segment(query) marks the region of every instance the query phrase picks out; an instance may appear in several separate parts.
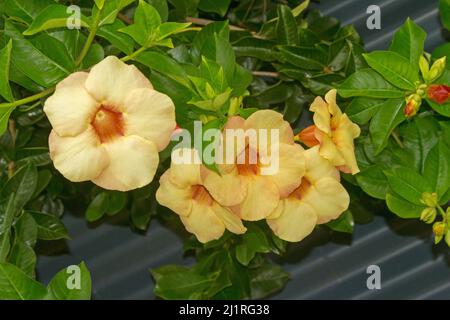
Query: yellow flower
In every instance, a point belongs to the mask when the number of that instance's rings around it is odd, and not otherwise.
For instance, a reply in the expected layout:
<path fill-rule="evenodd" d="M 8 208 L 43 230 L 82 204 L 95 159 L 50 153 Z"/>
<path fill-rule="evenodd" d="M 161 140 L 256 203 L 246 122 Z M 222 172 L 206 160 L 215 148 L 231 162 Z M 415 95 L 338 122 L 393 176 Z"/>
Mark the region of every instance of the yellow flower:
<path fill-rule="evenodd" d="M 329 160 L 335 166 L 339 168 L 343 172 L 355 174 L 359 171 L 355 156 L 353 140 L 360 135 L 360 128 L 349 119 L 347 115 L 342 113 L 336 103 L 336 90 L 332 89 L 325 95 L 325 101 L 320 97 L 316 97 L 309 110 L 314 112 L 313 120 L 315 125 L 307 128 L 299 134 L 299 139 L 308 146 L 312 146 L 320 144 L 320 155 Z"/>
<path fill-rule="evenodd" d="M 278 206 L 266 220 L 268 224 L 275 234 L 280 238 L 287 241 L 294 242 L 300 241 L 312 232 L 316 224 L 326 223 L 339 217 L 341 213 L 347 209 L 349 204 L 349 195 L 339 181 L 339 172 L 325 159 L 319 155 L 319 147 L 317 146 L 305 151 L 304 154 L 306 161 L 306 171 L 299 187 L 290 194 L 287 198 L 280 201 Z"/>
<path fill-rule="evenodd" d="M 305 170 L 305 166 L 302 147 L 294 143 L 292 129 L 279 113 L 271 110 L 262 110 L 254 113 L 246 120 L 240 117 L 231 117 L 224 129 L 224 135 L 222 142 L 225 150 L 230 149 L 225 146 L 232 140 L 227 139 L 228 133 L 227 129 L 256 130 L 258 142 L 261 138 L 260 129 L 266 129 L 268 139 L 267 143 L 251 143 L 248 138 L 243 145 L 236 147 L 234 162 L 218 165 L 220 175 L 212 171 L 202 172 L 202 177 L 205 186 L 212 196 L 220 203 L 225 206 L 229 206 L 242 220 L 257 221 L 265 218 L 277 207 L 279 200 L 285 197 L 298 187 Z M 273 154 L 272 150 L 277 151 L 278 167 L 272 174 L 263 174 L 264 170 L 270 167 L 269 161 Z M 271 141 L 271 131 L 278 131 L 279 140 Z"/>
<path fill-rule="evenodd" d="M 190 155 L 191 163 L 181 164 L 171 163 L 171 167 L 161 176 L 160 182 L 160 186 L 156 193 L 156 199 L 162 205 L 167 207 L 179 215 L 187 230 L 195 235 L 199 241 L 203 243 L 220 238 L 226 229 L 236 234 L 240 234 L 245 233 L 246 229 L 237 215 L 227 208 L 219 204 L 206 189 L 201 178 L 201 171 L 208 169 L 194 161 L 198 154 L 193 149 L 181 149 L 182 153 L 186 152 Z"/>
<path fill-rule="evenodd" d="M 71 75 L 58 84 L 55 92 L 45 103 L 44 110 L 53 128 L 49 138 L 50 154 L 56 169 L 69 180 L 76 182 L 92 180 L 95 184 L 106 189 L 125 191 L 145 186 L 152 181 L 159 162 L 158 152 L 165 148 L 169 142 L 171 133 L 176 126 L 174 104 L 168 96 L 154 90 L 149 80 L 134 65 L 127 65 L 114 56 L 109 56 L 92 68 L 90 72 L 78 72 Z"/>

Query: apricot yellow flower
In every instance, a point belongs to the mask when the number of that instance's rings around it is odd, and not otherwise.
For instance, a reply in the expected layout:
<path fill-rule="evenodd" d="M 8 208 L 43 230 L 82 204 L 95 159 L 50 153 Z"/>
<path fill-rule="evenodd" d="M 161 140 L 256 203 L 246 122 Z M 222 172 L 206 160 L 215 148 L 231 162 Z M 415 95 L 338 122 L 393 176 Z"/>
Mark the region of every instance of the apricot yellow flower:
<path fill-rule="evenodd" d="M 49 138 L 50 154 L 56 169 L 69 180 L 78 182 L 90 180 L 102 188 L 123 191 L 143 187 L 152 181 L 159 162 L 158 152 L 164 149 L 170 141 L 170 136 L 176 125 L 174 104 L 168 96 L 154 90 L 149 80 L 134 65 L 127 65 L 114 56 L 109 56 L 92 68 L 90 72 L 77 72 L 71 75 L 58 84 L 55 92 L 45 103 L 44 110 L 53 128 Z"/>
<path fill-rule="evenodd" d="M 331 163 L 319 154 L 319 147 L 316 146 L 305 151 L 304 154 L 306 161 L 306 171 L 304 176 L 301 180 L 301 184 L 286 198 L 280 201 L 277 207 L 266 220 L 268 224 L 275 234 L 280 238 L 287 241 L 294 242 L 300 241 L 312 232 L 317 224 L 323 224 L 339 217 L 349 206 L 349 196 L 346 190 L 339 182 L 340 177 L 337 169 L 331 165 Z"/>
<path fill-rule="evenodd" d="M 187 230 L 195 235 L 199 241 L 203 243 L 220 238 L 226 229 L 236 234 L 240 234 L 245 233 L 246 229 L 237 215 L 227 208 L 217 202 L 206 189 L 201 178 L 201 170 L 208 170 L 204 166 L 199 164 L 194 158 L 199 156 L 196 151 L 192 149 L 181 149 L 180 152 L 186 152 L 190 154 L 191 162 L 187 163 L 179 164 L 172 162 L 170 168 L 160 177 L 160 186 L 156 193 L 156 199 L 162 205 L 167 207 L 179 215 Z"/>
<path fill-rule="evenodd" d="M 240 117 L 231 117 L 225 127 L 222 142 L 225 145 L 231 141 L 227 139 L 227 129 L 257 130 L 265 129 L 269 138 L 273 129 L 278 131 L 278 141 L 267 140 L 267 144 L 251 144 L 248 140 L 241 146 L 236 149 L 234 163 L 218 164 L 220 175 L 212 171 L 202 171 L 202 177 L 205 187 L 216 200 L 223 205 L 227 206 L 243 220 L 254 221 L 264 219 L 278 206 L 278 202 L 298 187 L 305 170 L 305 163 L 302 146 L 294 143 L 293 132 L 288 122 L 284 121 L 281 114 L 272 110 L 261 110 L 254 113 L 245 120 Z M 262 170 L 270 165 L 267 160 L 271 158 L 272 146 L 278 150 L 278 169 L 272 174 L 262 174 Z M 251 162 L 252 156 L 256 160 Z M 244 158 L 246 161 L 237 161 Z"/>
<path fill-rule="evenodd" d="M 342 113 L 336 103 L 336 90 L 332 89 L 325 96 L 325 101 L 320 97 L 316 97 L 310 107 L 310 111 L 314 112 L 313 120 L 315 125 L 305 128 L 299 135 L 299 140 L 308 146 L 320 145 L 320 155 L 329 160 L 335 166 L 339 168 L 343 172 L 355 174 L 360 172 L 356 161 L 353 140 L 360 135 L 360 128 L 349 119 L 347 115 Z"/>

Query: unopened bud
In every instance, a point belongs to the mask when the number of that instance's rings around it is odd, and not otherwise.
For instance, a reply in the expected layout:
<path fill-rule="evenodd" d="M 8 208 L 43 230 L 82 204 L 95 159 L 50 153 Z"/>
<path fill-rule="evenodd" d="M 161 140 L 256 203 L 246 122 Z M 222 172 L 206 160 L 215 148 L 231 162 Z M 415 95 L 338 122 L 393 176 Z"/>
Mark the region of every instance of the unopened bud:
<path fill-rule="evenodd" d="M 428 74 L 427 79 L 424 79 L 429 83 L 430 83 L 441 77 L 444 71 L 445 71 L 446 63 L 446 58 L 445 56 L 435 61 L 430 69 Z"/>
<path fill-rule="evenodd" d="M 425 192 L 424 194 L 423 192 L 421 199 L 420 198 L 421 203 L 422 203 L 429 207 L 436 207 L 438 204 L 438 198 L 437 193 L 431 193 Z"/>
<path fill-rule="evenodd" d="M 422 55 L 420 58 L 419 63 L 419 65 L 422 75 L 425 80 L 428 79 L 429 72 L 430 68 L 428 60 Z"/>
<path fill-rule="evenodd" d="M 295 136 L 295 140 L 301 142 L 307 146 L 310 147 L 320 144 L 320 142 L 316 137 L 316 125 L 312 125 L 304 129 L 298 134 Z"/>
<path fill-rule="evenodd" d="M 422 98 L 424 98 L 426 95 L 427 87 L 429 87 L 425 84 L 420 84 L 417 89 L 416 92 L 416 94 L 420 96 Z"/>
<path fill-rule="evenodd" d="M 428 98 L 433 101 L 439 104 L 443 104 L 450 100 L 450 87 L 446 85 L 433 84 L 428 87 L 427 94 Z"/>
<path fill-rule="evenodd" d="M 404 110 L 404 115 L 408 118 L 409 118 L 417 114 L 417 113 L 420 108 L 422 102 L 422 98 L 417 94 L 412 94 L 406 98 L 406 102 L 407 102 L 406 106 Z"/>
<path fill-rule="evenodd" d="M 436 217 L 437 213 L 437 212 L 436 208 L 434 208 L 428 207 L 423 210 L 421 214 L 420 219 L 421 220 L 428 224 L 429 224 L 433 223 Z"/>
<path fill-rule="evenodd" d="M 444 236 L 446 227 L 444 222 L 435 222 L 433 225 L 433 232 L 436 237 L 442 237 Z"/>

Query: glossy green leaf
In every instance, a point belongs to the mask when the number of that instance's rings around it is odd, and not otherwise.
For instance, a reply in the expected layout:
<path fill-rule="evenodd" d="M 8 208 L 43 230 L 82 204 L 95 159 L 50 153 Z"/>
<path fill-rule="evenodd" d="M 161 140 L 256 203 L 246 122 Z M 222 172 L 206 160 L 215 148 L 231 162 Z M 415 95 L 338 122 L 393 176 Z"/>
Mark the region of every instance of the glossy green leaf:
<path fill-rule="evenodd" d="M 27 29 L 22 34 L 26 36 L 30 36 L 43 31 L 56 28 L 67 28 L 67 23 L 71 16 L 71 14 L 64 5 L 56 4 L 49 6 L 42 10 Z M 80 27 L 88 27 L 88 22 L 86 17 L 81 14 L 80 17 Z"/>
<path fill-rule="evenodd" d="M 148 1 L 158 12 L 163 22 L 167 21 L 169 12 L 167 0 L 148 0 Z"/>
<path fill-rule="evenodd" d="M 271 246 L 266 236 L 262 230 L 258 227 L 254 225 L 251 226 L 249 225 L 246 233 L 242 237 L 242 243 L 236 246 L 236 257 L 239 262 L 245 266 L 247 266 L 257 253 L 267 253 L 271 251 Z"/>
<path fill-rule="evenodd" d="M 303 47 L 293 46 L 280 46 L 279 49 L 284 60 L 294 65 L 306 70 L 322 70 L 326 67 L 327 53 L 316 48 Z"/>
<path fill-rule="evenodd" d="M 96 221 L 102 218 L 106 212 L 106 211 L 108 207 L 108 194 L 105 192 L 101 192 L 94 198 L 88 207 L 85 214 L 87 221 L 92 222 Z"/>
<path fill-rule="evenodd" d="M 268 40 L 251 37 L 245 37 L 232 44 L 237 57 L 253 57 L 259 59 L 263 61 L 275 61 L 274 53 L 273 49 L 276 43 L 272 41 Z"/>
<path fill-rule="evenodd" d="M 381 168 L 378 166 L 372 166 L 363 170 L 355 176 L 359 186 L 363 189 L 364 192 L 375 198 L 385 200 L 386 194 L 388 188 L 388 184 L 387 179 Z"/>
<path fill-rule="evenodd" d="M 449 190 L 450 186 L 450 150 L 441 137 L 441 139 L 428 154 L 425 163 L 423 176 L 432 184 L 432 190 L 437 192 L 439 199 Z"/>
<path fill-rule="evenodd" d="M 9 258 L 9 263 L 13 264 L 20 269 L 27 275 L 33 278 L 35 277 L 36 255 L 33 249 L 29 246 L 21 242 L 16 242 L 12 248 L 11 247 L 11 252 Z"/>
<path fill-rule="evenodd" d="M 101 26 L 114 23 L 115 20 L 120 11 L 126 7 L 136 1 L 134 0 L 107 0 L 104 4 L 102 11 L 100 15 L 99 24 L 99 26 Z M 96 16 L 98 13 L 99 7 L 95 6 L 92 11 L 92 16 Z"/>
<path fill-rule="evenodd" d="M 230 4 L 231 0 L 200 0 L 198 7 L 201 11 L 216 13 L 223 17 L 227 12 Z"/>
<path fill-rule="evenodd" d="M 360 97 L 362 98 L 354 98 L 345 110 L 345 113 L 349 116 L 350 120 L 360 125 L 367 124 L 377 112 L 381 106 L 386 102 L 380 99 L 375 99 Z"/>
<path fill-rule="evenodd" d="M 115 20 L 114 23 L 102 26 L 98 29 L 97 34 L 98 36 L 103 38 L 110 42 L 114 46 L 123 52 L 127 54 L 132 54 L 134 47 L 134 41 L 129 35 L 119 32 L 119 29 L 125 28 L 125 24 L 119 20 Z"/>
<path fill-rule="evenodd" d="M 406 200 L 414 204 L 421 206 L 424 204 L 420 201 L 423 193 L 428 192 L 430 193 L 434 191 L 433 188 L 427 180 L 422 176 L 416 172 L 412 169 L 404 167 L 400 167 L 393 170 L 385 172 L 390 186 L 397 194 Z"/>
<path fill-rule="evenodd" d="M 383 150 L 386 145 L 388 139 L 392 132 L 399 124 L 405 120 L 405 117 L 403 113 L 403 109 L 405 105 L 404 99 L 389 99 L 382 105 L 381 105 L 370 123 L 369 129 L 370 133 L 375 149 L 375 154 L 379 154 Z"/>
<path fill-rule="evenodd" d="M 356 72 L 349 77 L 339 86 L 338 91 L 341 96 L 345 98 L 357 96 L 377 98 L 400 98 L 404 96 L 404 92 L 401 90 L 395 87 L 388 82 L 380 75 L 375 71 L 371 69 L 363 69 Z"/>
<path fill-rule="evenodd" d="M 439 0 L 439 10 L 442 23 L 447 30 L 450 30 L 450 0 Z"/>
<path fill-rule="evenodd" d="M 417 205 L 410 202 L 397 195 L 393 192 L 389 192 L 386 196 L 386 203 L 390 211 L 391 211 L 400 217 L 404 219 L 415 219 L 419 218 L 422 212 L 426 207 L 422 205 Z"/>
<path fill-rule="evenodd" d="M 11 264 L 5 263 L 0 263 L 0 299 L 5 300 L 36 300 L 43 299 L 47 292 L 46 288 L 44 286 L 27 275 L 17 267 Z"/>
<path fill-rule="evenodd" d="M 52 240 L 65 239 L 69 239 L 68 233 L 66 229 L 62 223 L 59 218 L 54 215 L 46 213 L 30 211 L 29 212 L 35 221 L 37 225 L 38 238 L 44 240 Z"/>
<path fill-rule="evenodd" d="M 29 246 L 33 248 L 36 243 L 38 235 L 38 226 L 33 218 L 28 212 L 24 212 L 16 222 L 14 226 L 16 240 Z"/>
<path fill-rule="evenodd" d="M 285 272 L 279 266 L 268 263 L 261 267 L 250 271 L 250 281 L 251 295 L 252 299 L 259 299 L 264 298 L 282 289 L 285 285 L 289 279 L 289 275 Z"/>
<path fill-rule="evenodd" d="M 58 272 L 50 282 L 47 288 L 48 292 L 45 298 L 47 300 L 90 300 L 91 298 L 92 285 L 91 280 L 91 276 L 84 262 L 82 262 L 77 266 L 70 266 Z"/>
<path fill-rule="evenodd" d="M 338 232 L 349 233 L 353 233 L 354 223 L 353 217 L 351 212 L 352 211 L 348 210 L 344 212 L 338 217 L 338 218 L 332 221 L 327 223 L 326 225 L 331 229 Z"/>
<path fill-rule="evenodd" d="M 277 9 L 278 17 L 276 28 L 277 35 L 278 39 L 278 42 L 283 44 L 290 45 L 298 45 L 299 41 L 297 23 L 295 18 L 292 13 L 290 8 L 285 5 L 279 5 Z"/>
<path fill-rule="evenodd" d="M 0 50 L 0 95 L 9 102 L 12 102 L 14 98 L 10 86 L 9 82 L 10 76 L 9 78 L 10 68 L 11 57 L 12 45 L 11 39 L 6 46 Z M 2 114 L 7 114 L 4 112 L 8 112 L 11 108 L 5 108 L 6 110 L 0 107 L 0 135 L 2 132 L 1 127 L 4 126 L 2 123 L 6 123 L 7 117 L 2 118 Z"/>
<path fill-rule="evenodd" d="M 413 90 L 415 87 L 415 82 L 419 81 L 417 70 L 417 67 L 413 66 L 411 62 L 402 56 L 395 52 L 385 51 L 375 51 L 371 53 L 363 55 L 369 65 L 370 66 L 379 73 L 388 81 L 396 87 L 407 90 Z"/>
<path fill-rule="evenodd" d="M 53 0 L 37 0 L 32 1 L 28 0 L 5 0 L 0 3 L 0 12 L 7 14 L 7 15 L 15 18 L 28 24 L 32 23 L 33 19 L 35 19 L 40 12 L 47 7 L 54 4 Z"/>
<path fill-rule="evenodd" d="M 4 187 L 1 191 L 1 196 L 4 197 L 13 193 L 15 193 L 14 205 L 17 210 L 21 210 L 25 205 L 32 197 L 36 188 L 38 176 L 36 167 L 32 165 L 28 165 L 19 169 L 11 178 Z"/>
<path fill-rule="evenodd" d="M 99 9 L 102 9 L 105 3 L 105 0 L 94 0 L 94 1 L 96 5 Z"/>
<path fill-rule="evenodd" d="M 419 57 L 423 54 L 425 38 L 426 38 L 426 32 L 416 24 L 414 22 L 412 19 L 408 18 L 401 28 L 396 31 L 393 38 L 390 48 L 390 50 L 399 54 L 406 58 L 410 63 L 416 73 L 418 72 L 419 68 Z"/>

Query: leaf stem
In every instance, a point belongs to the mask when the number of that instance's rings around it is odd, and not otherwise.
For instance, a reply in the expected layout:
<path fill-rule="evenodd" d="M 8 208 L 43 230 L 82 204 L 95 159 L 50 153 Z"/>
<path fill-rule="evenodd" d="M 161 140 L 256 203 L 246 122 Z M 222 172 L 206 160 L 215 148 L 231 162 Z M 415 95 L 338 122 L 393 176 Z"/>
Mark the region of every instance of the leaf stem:
<path fill-rule="evenodd" d="M 13 108 L 38 100 L 47 96 L 54 92 L 55 88 L 53 87 L 52 87 L 34 95 L 18 100 L 13 102 L 0 104 L 0 109 L 3 108 Z"/>
<path fill-rule="evenodd" d="M 120 60 L 124 62 L 131 60 L 138 56 L 141 53 L 148 49 L 148 47 L 141 47 L 141 48 L 137 50 L 129 55 L 122 57 Z"/>
<path fill-rule="evenodd" d="M 252 71 L 252 73 L 254 76 L 258 76 L 267 77 L 277 78 L 279 77 L 279 73 L 275 72 L 265 71 Z"/>
<path fill-rule="evenodd" d="M 90 29 L 90 32 L 87 39 L 85 44 L 80 54 L 75 63 L 76 67 L 80 66 L 88 52 L 96 35 L 99 26 L 101 15 L 103 8 L 96 11 L 96 15 L 93 18 L 93 23 Z"/>
<path fill-rule="evenodd" d="M 438 206 L 436 207 L 443 218 L 445 222 L 446 220 L 446 214 L 440 205 L 436 205 Z"/>
<path fill-rule="evenodd" d="M 391 131 L 393 132 L 391 134 L 394 139 L 400 147 L 400 148 L 404 149 L 405 147 L 401 140 L 400 139 L 398 135 L 395 131 Z"/>

